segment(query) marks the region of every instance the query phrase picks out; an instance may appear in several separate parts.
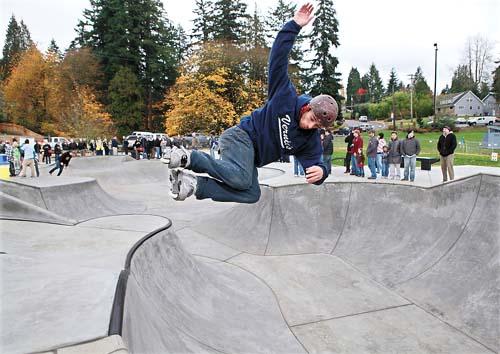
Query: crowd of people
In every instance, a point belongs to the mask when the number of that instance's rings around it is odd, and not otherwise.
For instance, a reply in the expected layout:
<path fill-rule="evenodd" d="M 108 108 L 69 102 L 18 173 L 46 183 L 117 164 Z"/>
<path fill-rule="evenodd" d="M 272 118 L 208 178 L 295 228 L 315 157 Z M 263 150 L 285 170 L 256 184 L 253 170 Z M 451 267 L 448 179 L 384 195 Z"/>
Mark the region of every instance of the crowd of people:
<path fill-rule="evenodd" d="M 400 139 L 398 132 L 393 131 L 387 142 L 383 133 L 376 134 L 374 130 L 368 131 L 369 141 L 364 151 L 364 142 L 359 129 L 355 129 L 344 139 L 347 145 L 344 163 L 345 169 L 344 173 L 360 177 L 365 177 L 365 162 L 367 162 L 369 174 L 367 179 L 388 179 L 414 182 L 417 157 L 421 151 L 420 143 L 413 130 L 408 131 L 404 139 Z M 18 176 L 25 177 L 28 167 L 31 171 L 31 177 L 40 176 L 38 163 L 52 164 L 52 156 L 56 165 L 49 171 L 50 175 L 58 169 L 58 177 L 73 156 L 94 156 L 117 155 L 119 146 L 118 138 L 114 137 L 110 140 L 98 138 L 87 141 L 86 139 L 70 140 L 61 144 L 50 145 L 47 140 L 37 141 L 33 144 L 27 139 L 20 145 L 16 138 L 0 142 L 0 153 L 6 154 L 8 159 L 10 176 Z M 149 139 L 139 135 L 133 144 L 129 145 L 128 141 L 124 138 L 122 145 L 124 154 L 137 159 L 160 159 L 167 148 L 178 147 L 186 147 L 186 143 L 179 135 L 170 139 L 167 135 L 161 138 Z M 443 182 L 454 179 L 454 152 L 457 146 L 457 139 L 449 127 L 444 127 L 443 132 L 438 141 L 437 148 L 440 158 Z M 323 160 L 330 175 L 333 150 L 333 135 L 329 129 L 320 131 L 323 150 Z M 209 139 L 210 156 L 215 157 L 219 150 L 218 137 L 212 132 Z M 298 160 L 294 157 L 294 176 L 304 176 L 304 171 Z M 194 133 L 189 148 L 198 149 L 200 145 Z M 403 166 L 403 175 L 401 179 L 401 166 Z"/>

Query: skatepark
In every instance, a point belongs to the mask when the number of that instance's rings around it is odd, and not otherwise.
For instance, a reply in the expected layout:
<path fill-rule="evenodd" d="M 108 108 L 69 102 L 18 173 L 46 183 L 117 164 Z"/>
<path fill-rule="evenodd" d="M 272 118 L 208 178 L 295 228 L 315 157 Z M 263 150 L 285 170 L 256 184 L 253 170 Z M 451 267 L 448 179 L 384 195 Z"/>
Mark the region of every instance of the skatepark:
<path fill-rule="evenodd" d="M 242 205 L 191 199 L 177 203 L 169 197 L 168 169 L 158 161 L 136 160 L 123 156 L 75 158 L 60 177 L 50 176 L 43 165 L 40 178 L 17 178 L 1 182 L 1 260 L 2 267 L 0 352 L 5 353 L 477 353 L 498 353 L 500 349 L 500 169 L 457 166 L 457 180 L 442 185 L 438 169 L 418 172 L 415 184 L 382 180 L 373 181 L 347 176 L 336 169 L 322 186 L 307 185 L 302 178 L 294 178 L 290 164 L 272 164 L 259 170 L 262 195 L 258 204 Z"/>

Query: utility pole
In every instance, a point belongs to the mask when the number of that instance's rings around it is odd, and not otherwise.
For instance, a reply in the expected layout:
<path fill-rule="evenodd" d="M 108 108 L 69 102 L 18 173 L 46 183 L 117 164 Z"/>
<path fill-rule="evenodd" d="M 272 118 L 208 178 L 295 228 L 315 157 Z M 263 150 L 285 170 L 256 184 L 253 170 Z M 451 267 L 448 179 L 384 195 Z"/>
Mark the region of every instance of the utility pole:
<path fill-rule="evenodd" d="M 394 90 L 394 86 L 396 85 L 392 85 L 392 109 L 391 116 L 393 124 L 393 129 L 395 132 L 396 128 L 395 113 L 395 103 Z"/>
<path fill-rule="evenodd" d="M 413 74 L 409 74 L 408 77 L 410 77 L 410 119 L 413 119 L 413 94 L 414 76 Z"/>
<path fill-rule="evenodd" d="M 435 51 L 435 72 L 434 83 L 433 102 L 433 118 L 435 122 L 436 120 L 436 92 L 437 74 L 437 54 L 438 48 L 437 43 L 434 43 Z"/>

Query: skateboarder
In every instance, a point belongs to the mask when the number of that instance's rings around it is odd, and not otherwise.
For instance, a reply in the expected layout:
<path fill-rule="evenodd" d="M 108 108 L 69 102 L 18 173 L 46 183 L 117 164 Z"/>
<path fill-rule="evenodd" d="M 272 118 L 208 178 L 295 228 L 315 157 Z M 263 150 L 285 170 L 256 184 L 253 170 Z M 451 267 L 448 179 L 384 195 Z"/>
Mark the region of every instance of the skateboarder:
<path fill-rule="evenodd" d="M 52 175 L 52 174 L 55 170 L 59 169 L 57 176 L 60 176 L 65 166 L 68 167 L 69 163 L 73 156 L 71 152 L 67 151 L 63 152 L 58 160 L 56 160 L 56 166 L 49 171 L 49 174 Z"/>
<path fill-rule="evenodd" d="M 286 23 L 275 39 L 269 58 L 269 76 L 268 99 L 264 106 L 252 112 L 250 116 L 243 117 L 240 124 L 225 131 L 219 139 L 221 159 L 217 160 L 205 153 L 195 150 L 191 151 L 181 148 L 174 148 L 164 156 L 163 160 L 171 169 L 172 192 L 177 200 L 183 200 L 193 194 L 199 199 L 211 198 L 216 201 L 255 203 L 260 197 L 257 168 L 277 160 L 285 155 L 295 155 L 306 171 L 306 182 L 320 185 L 328 176 L 326 167 L 321 161 L 322 149 L 318 127 L 328 128 L 337 117 L 338 105 L 332 97 L 327 95 L 320 95 L 313 98 L 305 95 L 298 96 L 295 89 L 288 76 L 288 57 L 295 39 L 303 26 L 307 25 L 313 18 L 313 5 L 305 4 L 297 12 L 292 20 Z M 180 167 L 189 169 L 197 173 L 208 173 L 209 177 L 195 176 Z"/>

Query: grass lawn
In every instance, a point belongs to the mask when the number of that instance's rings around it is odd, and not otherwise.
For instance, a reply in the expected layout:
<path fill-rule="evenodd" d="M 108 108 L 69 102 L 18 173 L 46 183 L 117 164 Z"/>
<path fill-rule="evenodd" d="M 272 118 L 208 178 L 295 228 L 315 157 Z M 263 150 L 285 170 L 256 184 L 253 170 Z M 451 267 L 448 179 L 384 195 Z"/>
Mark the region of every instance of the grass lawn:
<path fill-rule="evenodd" d="M 455 133 L 459 146 L 455 152 L 455 165 L 472 165 L 485 166 L 500 167 L 500 162 L 491 161 L 491 150 L 480 149 L 479 145 L 482 141 L 487 129 L 483 127 L 480 128 L 470 128 L 464 129 Z M 419 156 L 438 157 L 437 147 L 437 142 L 441 133 L 439 132 L 431 132 L 427 133 L 417 133 L 416 138 L 420 141 L 421 147 L 421 152 Z M 344 141 L 344 137 L 336 137 L 334 141 L 334 159 L 333 164 L 339 166 L 343 165 L 343 161 L 335 158 L 341 158 L 345 157 L 346 145 Z M 382 130 L 387 143 L 390 139 L 391 129 Z M 362 133 L 365 152 L 369 138 L 367 133 Z M 406 137 L 406 132 L 400 131 L 398 134 L 400 141 Z M 494 151 L 500 153 L 500 148 L 492 151 Z M 460 142 L 465 142 L 466 148 Z"/>

